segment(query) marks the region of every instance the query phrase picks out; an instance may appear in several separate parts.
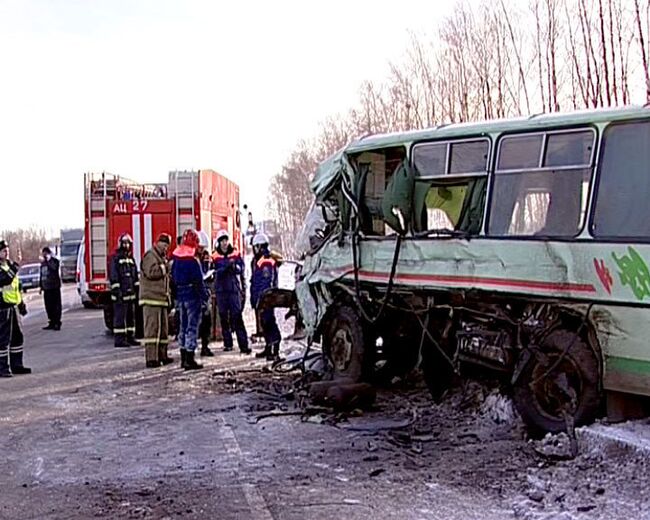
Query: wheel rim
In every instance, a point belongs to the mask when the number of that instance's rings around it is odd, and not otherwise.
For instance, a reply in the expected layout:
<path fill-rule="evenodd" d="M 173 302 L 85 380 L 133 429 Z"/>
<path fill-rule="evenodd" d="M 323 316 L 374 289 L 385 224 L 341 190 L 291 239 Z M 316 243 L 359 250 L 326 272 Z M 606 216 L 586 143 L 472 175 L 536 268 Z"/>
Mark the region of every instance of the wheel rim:
<path fill-rule="evenodd" d="M 581 370 L 570 357 L 565 357 L 551 372 L 547 373 L 558 361 L 560 356 L 558 354 L 548 355 L 544 362 L 537 362 L 532 372 L 530 385 L 535 406 L 540 414 L 552 420 L 559 421 L 565 421 L 565 412 L 574 416 L 580 405 L 585 386 Z"/>
<path fill-rule="evenodd" d="M 330 354 L 332 363 L 336 372 L 342 372 L 347 369 L 352 355 L 353 343 L 351 334 L 347 326 L 343 326 L 336 331 L 332 337 Z"/>

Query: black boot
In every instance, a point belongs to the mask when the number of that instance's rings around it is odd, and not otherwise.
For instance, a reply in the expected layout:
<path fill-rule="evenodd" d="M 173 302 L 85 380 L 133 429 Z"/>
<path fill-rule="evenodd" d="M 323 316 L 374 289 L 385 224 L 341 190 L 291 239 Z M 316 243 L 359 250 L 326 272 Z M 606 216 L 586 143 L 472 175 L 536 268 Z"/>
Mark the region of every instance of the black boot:
<path fill-rule="evenodd" d="M 274 362 L 279 360 L 280 359 L 279 354 L 279 346 L 280 346 L 279 342 L 272 345 L 272 352 L 266 357 L 267 361 L 272 361 Z"/>
<path fill-rule="evenodd" d="M 200 356 L 211 357 L 215 356 L 214 355 L 214 354 L 211 350 L 208 345 L 208 341 L 202 341 L 202 347 L 200 352 Z"/>
<path fill-rule="evenodd" d="M 187 352 L 185 349 L 181 348 L 180 350 L 181 364 L 181 368 L 186 368 L 187 358 Z"/>
<path fill-rule="evenodd" d="M 42 326 L 42 330 L 54 330 L 55 328 L 54 324 L 51 321 L 47 326 L 43 327 Z"/>
<path fill-rule="evenodd" d="M 127 339 L 127 344 L 130 346 L 140 346 L 140 342 L 132 336 L 128 336 Z"/>
<path fill-rule="evenodd" d="M 173 363 L 174 359 L 174 358 L 168 356 L 161 359 L 161 364 L 163 365 L 167 365 Z"/>
<path fill-rule="evenodd" d="M 12 377 L 12 374 L 10 368 L 9 369 L 8 357 L 4 357 L 0 358 L 0 377 Z"/>
<path fill-rule="evenodd" d="M 10 358 L 11 372 L 14 374 L 29 374 L 32 372 L 31 368 L 25 367 L 23 364 L 23 352 L 17 352 L 15 353 L 10 353 Z"/>
<path fill-rule="evenodd" d="M 158 368 L 160 365 L 160 361 L 153 361 L 149 360 L 151 361 L 146 361 L 146 368 Z"/>
<path fill-rule="evenodd" d="M 267 358 L 272 355 L 272 346 L 269 344 L 267 344 L 262 352 L 257 353 L 255 356 L 257 358 Z"/>
<path fill-rule="evenodd" d="M 224 352 L 229 352 L 233 351 L 233 347 L 231 346 L 225 346 L 224 348 Z"/>
<path fill-rule="evenodd" d="M 203 365 L 197 363 L 194 358 L 195 354 L 193 351 L 187 351 L 186 354 L 186 359 L 185 370 L 195 370 L 202 369 Z"/>

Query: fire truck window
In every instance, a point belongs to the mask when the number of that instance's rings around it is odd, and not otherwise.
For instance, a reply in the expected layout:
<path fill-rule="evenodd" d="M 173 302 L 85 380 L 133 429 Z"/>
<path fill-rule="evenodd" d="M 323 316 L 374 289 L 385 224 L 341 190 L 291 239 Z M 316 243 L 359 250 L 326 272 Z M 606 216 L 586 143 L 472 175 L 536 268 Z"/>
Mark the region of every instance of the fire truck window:
<path fill-rule="evenodd" d="M 592 234 L 598 238 L 648 240 L 650 236 L 650 206 L 647 199 L 650 189 L 650 122 L 637 122 L 613 125 L 604 132 L 598 185 L 592 225 Z"/>

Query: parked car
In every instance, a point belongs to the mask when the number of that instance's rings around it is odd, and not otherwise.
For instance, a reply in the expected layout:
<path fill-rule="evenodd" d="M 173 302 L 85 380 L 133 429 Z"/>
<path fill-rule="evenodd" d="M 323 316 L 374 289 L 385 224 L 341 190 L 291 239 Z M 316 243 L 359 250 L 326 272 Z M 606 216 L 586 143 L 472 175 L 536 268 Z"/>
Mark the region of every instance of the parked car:
<path fill-rule="evenodd" d="M 39 288 L 40 282 L 40 264 L 36 263 L 31 264 L 26 264 L 22 266 L 19 270 L 18 275 L 20 281 L 22 285 L 22 289 L 26 292 L 28 289 Z"/>
<path fill-rule="evenodd" d="M 96 306 L 88 294 L 88 288 L 84 258 L 85 250 L 85 244 L 83 239 L 77 253 L 76 281 L 77 285 L 77 291 L 80 297 L 82 305 L 86 308 L 96 308 Z"/>

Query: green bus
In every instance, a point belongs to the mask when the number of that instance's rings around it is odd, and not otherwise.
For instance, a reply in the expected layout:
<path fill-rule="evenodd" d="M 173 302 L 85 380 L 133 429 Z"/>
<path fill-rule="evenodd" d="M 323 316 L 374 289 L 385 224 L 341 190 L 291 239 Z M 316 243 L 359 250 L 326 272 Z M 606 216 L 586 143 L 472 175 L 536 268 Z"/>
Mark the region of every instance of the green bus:
<path fill-rule="evenodd" d="M 650 108 L 628 107 L 483 122 L 443 125 L 419 131 L 367 136 L 351 143 L 319 165 L 311 184 L 315 199 L 300 238 L 304 261 L 295 292 L 310 341 L 319 341 L 336 377 L 353 381 L 403 373 L 419 363 L 434 397 L 439 397 L 456 374 L 493 374 L 507 382 L 521 416 L 533 430 L 557 432 L 572 424 L 586 424 L 606 412 L 613 416 L 643 411 L 643 397 L 650 394 Z"/>

